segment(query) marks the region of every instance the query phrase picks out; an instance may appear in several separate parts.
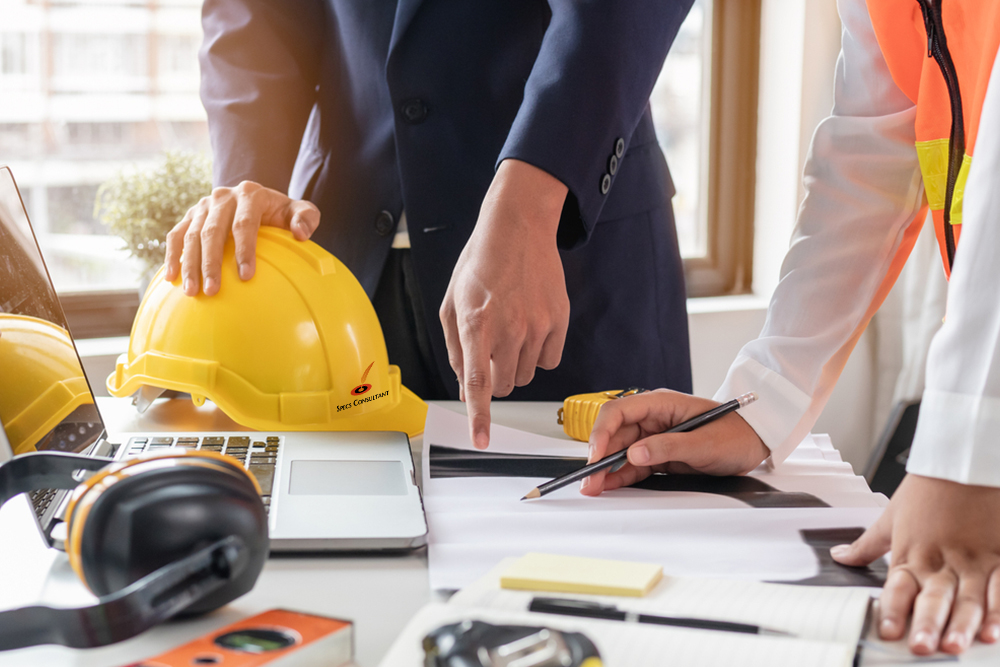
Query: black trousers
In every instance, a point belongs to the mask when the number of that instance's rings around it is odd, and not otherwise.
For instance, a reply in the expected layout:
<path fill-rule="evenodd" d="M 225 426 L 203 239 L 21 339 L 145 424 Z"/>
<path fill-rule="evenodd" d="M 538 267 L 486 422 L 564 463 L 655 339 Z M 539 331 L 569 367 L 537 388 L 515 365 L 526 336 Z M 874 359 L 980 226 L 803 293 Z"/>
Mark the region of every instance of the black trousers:
<path fill-rule="evenodd" d="M 450 398 L 440 375 L 430 342 L 423 304 L 413 267 L 409 249 L 392 248 L 378 283 L 373 301 L 384 335 L 390 363 L 400 367 L 403 385 L 425 400 L 446 400 Z"/>

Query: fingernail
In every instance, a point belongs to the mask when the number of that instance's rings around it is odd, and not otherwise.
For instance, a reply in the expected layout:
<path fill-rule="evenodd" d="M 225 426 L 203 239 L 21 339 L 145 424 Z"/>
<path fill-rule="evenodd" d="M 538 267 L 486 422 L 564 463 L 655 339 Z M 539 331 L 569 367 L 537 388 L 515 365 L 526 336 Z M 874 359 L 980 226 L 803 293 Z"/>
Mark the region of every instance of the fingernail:
<path fill-rule="evenodd" d="M 591 479 L 590 477 L 586 477 L 582 480 L 581 485 L 581 491 L 587 490 L 590 487 L 591 483 Z"/>
<path fill-rule="evenodd" d="M 985 629 L 983 633 L 984 638 L 986 641 L 993 642 L 1000 640 L 1000 625 L 996 624 L 992 624 Z"/>
<path fill-rule="evenodd" d="M 891 618 L 883 618 L 880 624 L 880 634 L 885 635 L 891 635 L 895 633 L 898 628 L 897 624 L 895 620 Z"/>
<path fill-rule="evenodd" d="M 240 263 L 238 267 L 239 276 L 243 280 L 247 280 L 251 277 L 250 274 L 250 267 L 248 263 Z"/>
<path fill-rule="evenodd" d="M 928 631 L 919 631 L 912 637 L 912 645 L 930 651 L 933 649 L 933 636 Z"/>
<path fill-rule="evenodd" d="M 209 278 L 205 280 L 204 286 L 204 290 L 206 294 L 214 294 L 217 289 L 218 285 L 217 281 L 213 278 Z"/>
<path fill-rule="evenodd" d="M 644 445 L 637 445 L 630 448 L 628 455 L 628 459 L 634 464 L 639 465 L 644 465 L 650 461 L 650 454 L 648 448 Z"/>
<path fill-rule="evenodd" d="M 966 643 L 965 635 L 955 631 L 951 631 L 944 642 L 960 650 L 964 650 Z"/>
<path fill-rule="evenodd" d="M 489 444 L 489 440 L 488 436 L 484 433 L 480 433 L 475 436 L 474 446 L 478 449 L 487 449 Z"/>
<path fill-rule="evenodd" d="M 841 558 L 847 556 L 850 552 L 850 545 L 844 544 L 840 545 L 837 545 L 831 548 L 830 551 L 831 555 L 835 558 Z"/>
<path fill-rule="evenodd" d="M 183 284 L 183 288 L 184 292 L 188 295 L 193 295 L 194 289 L 195 291 L 193 279 L 185 279 Z"/>

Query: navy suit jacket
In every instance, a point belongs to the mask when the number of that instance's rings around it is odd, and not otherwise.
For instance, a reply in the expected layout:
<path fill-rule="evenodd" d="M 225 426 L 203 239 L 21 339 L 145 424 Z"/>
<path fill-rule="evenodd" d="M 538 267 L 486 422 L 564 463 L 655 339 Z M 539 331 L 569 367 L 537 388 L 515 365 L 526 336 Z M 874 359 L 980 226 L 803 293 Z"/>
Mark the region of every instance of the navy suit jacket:
<path fill-rule="evenodd" d="M 371 297 L 375 291 L 401 212 L 406 211 L 414 266 L 426 309 L 433 349 L 443 378 L 452 378 L 438 312 L 457 259 L 472 231 L 498 162 L 511 157 L 533 164 L 561 180 L 570 190 L 557 231 L 572 311 L 560 368 L 540 372 L 529 386 L 515 390 L 510 398 L 559 400 L 572 393 L 638 385 L 691 391 L 683 273 L 670 204 L 673 186 L 653 128 L 647 101 L 667 52 L 693 0 L 275 0 L 206 0 L 203 11 L 202 98 L 209 117 L 216 185 L 233 185 L 248 179 L 318 204 L 322 222 L 313 239 L 336 255 L 352 270 Z M 448 386 L 457 399 L 457 382 Z"/>

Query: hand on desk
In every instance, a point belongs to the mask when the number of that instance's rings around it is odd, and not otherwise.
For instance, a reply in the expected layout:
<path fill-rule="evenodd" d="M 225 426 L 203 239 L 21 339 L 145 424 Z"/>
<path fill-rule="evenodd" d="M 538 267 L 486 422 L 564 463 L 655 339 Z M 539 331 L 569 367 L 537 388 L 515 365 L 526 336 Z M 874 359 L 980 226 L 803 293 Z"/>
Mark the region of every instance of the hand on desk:
<path fill-rule="evenodd" d="M 569 318 L 569 302 L 562 265 L 557 246 L 556 234 L 568 187 L 544 171 L 519 160 L 507 159 L 501 163 L 481 208 L 475 230 L 458 259 L 440 311 L 451 366 L 459 381 L 462 400 L 467 402 L 472 443 L 482 450 L 489 445 L 490 396 L 502 397 L 531 381 L 537 368 L 554 369 L 561 359 Z"/>
<path fill-rule="evenodd" d="M 318 227 L 320 216 L 318 208 L 309 201 L 294 200 L 279 192 L 250 181 L 244 181 L 234 188 L 218 187 L 208 196 L 201 199 L 168 234 L 165 261 L 167 281 L 173 281 L 180 274 L 183 278 L 183 288 L 186 295 L 195 296 L 202 290 L 210 297 L 219 291 L 223 250 L 231 232 L 235 242 L 235 254 L 241 280 L 248 280 L 254 275 L 256 264 L 256 245 L 258 230 L 262 224 L 291 230 L 299 241 L 307 240 Z"/>
<path fill-rule="evenodd" d="M 908 643 L 914 653 L 926 655 L 939 650 L 955 654 L 965 650 L 977 635 L 983 642 L 994 643 L 1000 636 L 1000 488 L 967 485 L 912 474 L 905 477 L 882 516 L 853 544 L 834 547 L 830 552 L 836 561 L 848 566 L 865 566 L 891 549 L 892 562 L 879 604 L 879 633 L 884 640 L 898 640 L 904 636 L 907 618 L 913 613 Z"/>
<path fill-rule="evenodd" d="M 737 413 L 732 413 L 693 431 L 686 433 L 667 434 L 662 432 L 671 427 L 717 406 L 717 402 L 664 389 L 660 389 L 608 402 L 602 406 L 591 433 L 588 464 L 628 447 L 628 463 L 615 473 L 599 472 L 583 480 L 580 493 L 592 496 L 635 483 L 655 472 L 688 473 L 703 473 L 717 475 L 740 475 L 753 471 L 769 454 L 769 450 L 756 433 Z"/>

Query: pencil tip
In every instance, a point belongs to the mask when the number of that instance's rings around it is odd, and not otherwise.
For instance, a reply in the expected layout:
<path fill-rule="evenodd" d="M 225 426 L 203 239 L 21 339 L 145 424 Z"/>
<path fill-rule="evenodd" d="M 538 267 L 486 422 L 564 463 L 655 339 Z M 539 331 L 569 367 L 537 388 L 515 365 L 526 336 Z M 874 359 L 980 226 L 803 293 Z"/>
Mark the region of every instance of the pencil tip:
<path fill-rule="evenodd" d="M 533 489 L 520 500 L 525 500 L 534 499 L 540 497 L 541 494 L 537 488 Z"/>

